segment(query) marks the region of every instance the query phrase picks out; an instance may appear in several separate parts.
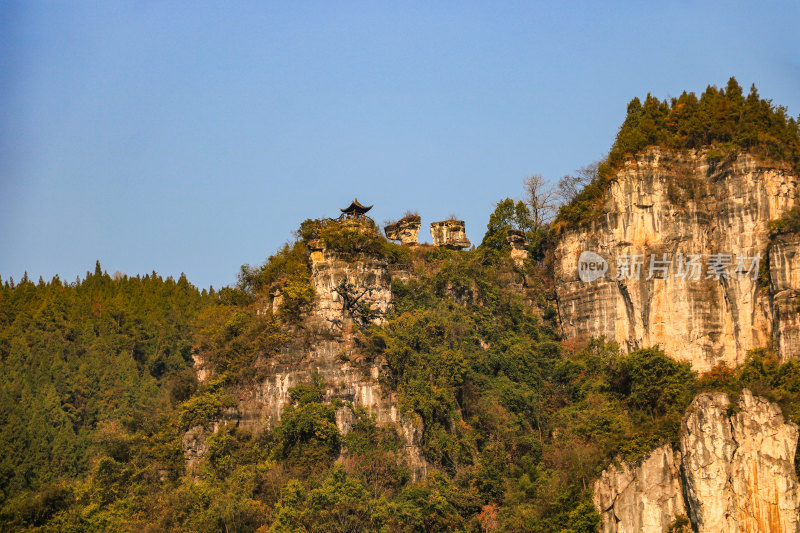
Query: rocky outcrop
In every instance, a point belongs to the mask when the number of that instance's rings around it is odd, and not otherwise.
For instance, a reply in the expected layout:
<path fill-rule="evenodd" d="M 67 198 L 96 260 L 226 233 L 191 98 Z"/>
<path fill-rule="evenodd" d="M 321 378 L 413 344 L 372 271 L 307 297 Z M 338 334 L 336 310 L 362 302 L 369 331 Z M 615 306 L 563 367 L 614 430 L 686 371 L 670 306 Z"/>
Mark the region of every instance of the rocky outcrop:
<path fill-rule="evenodd" d="M 315 292 L 315 298 L 313 314 L 328 327 L 341 327 L 345 321 L 353 319 L 354 311 L 363 312 L 365 303 L 372 316 L 359 317 L 372 322 L 380 323 L 391 302 L 391 277 L 386 260 L 366 254 L 360 254 L 356 257 L 345 256 L 335 251 L 320 247 L 312 251 L 311 257 L 312 269 L 312 281 Z"/>
<path fill-rule="evenodd" d="M 528 253 L 526 248 L 527 242 L 523 231 L 511 229 L 506 231 L 507 240 L 511 247 L 511 258 L 517 266 L 521 266 L 528 257 Z"/>
<path fill-rule="evenodd" d="M 435 222 L 431 224 L 431 234 L 434 246 L 444 247 L 459 250 L 469 247 L 471 244 L 466 235 L 464 221 L 450 219 L 445 221 Z"/>
<path fill-rule="evenodd" d="M 182 437 L 182 445 L 187 471 L 191 473 L 196 471 L 198 461 L 203 458 L 208 451 L 208 444 L 206 443 L 207 431 L 202 425 L 198 425 L 189 429 Z"/>
<path fill-rule="evenodd" d="M 673 452 L 670 446 L 666 445 L 654 450 L 636 467 L 623 462 L 618 465 L 613 465 L 603 472 L 600 479 L 595 485 L 594 503 L 602 515 L 602 531 L 611 533 L 634 532 L 650 533 L 667 531 L 679 516 L 685 515 L 685 507 L 681 491 L 679 471 L 680 455 Z"/>
<path fill-rule="evenodd" d="M 687 410 L 682 423 L 679 453 L 667 445 L 657 449 L 636 465 L 621 463 L 605 470 L 594 485 L 594 503 L 602 516 L 602 532 L 667 532 L 670 526 L 687 517 L 692 529 L 697 532 L 799 532 L 800 528 L 800 489 L 794 467 L 798 430 L 795 424 L 785 422 L 777 406 L 744 390 L 734 408 L 725 393 L 707 393 L 698 395 Z"/>
<path fill-rule="evenodd" d="M 405 416 L 398 411 L 396 395 L 383 390 L 379 382 L 381 362 L 368 363 L 362 360 L 351 344 L 340 339 L 322 341 L 308 351 L 289 350 L 283 357 L 272 360 L 261 371 L 269 376 L 254 386 L 242 386 L 235 391 L 239 405 L 239 428 L 256 433 L 275 427 L 279 422 L 284 407 L 290 403 L 289 389 L 299 384 L 310 382 L 315 373 L 326 383 L 325 398 L 328 402 L 337 399 L 350 403 L 354 408 L 363 407 L 375 416 L 378 425 L 394 424 L 405 441 L 405 458 L 414 478 L 418 479 L 425 475 L 428 466 L 421 455 L 422 428 L 421 419 Z M 352 418 L 345 410 L 338 410 L 336 419 L 340 432 L 345 435 L 351 428 Z"/>
<path fill-rule="evenodd" d="M 564 229 L 555 256 L 555 270 L 559 312 L 565 337 L 604 337 L 629 350 L 658 345 L 675 358 L 691 362 L 694 369 L 705 371 L 722 362 L 732 367 L 742 362 L 748 349 L 768 345 L 773 337 L 781 339 L 781 358 L 786 359 L 799 355 L 797 314 L 759 285 L 756 269 L 767 254 L 769 240 L 768 223 L 796 204 L 797 181 L 788 168 L 763 164 L 746 154 L 729 163 L 710 163 L 702 151 L 673 152 L 654 148 L 631 160 L 611 179 L 600 218 L 584 230 Z M 798 276 L 793 243 L 774 248 L 769 255 L 785 254 L 786 262 L 770 261 L 768 276 L 793 280 Z M 608 264 L 608 270 L 601 278 L 588 282 L 580 281 L 577 261 L 584 250 L 598 253 Z"/>
<path fill-rule="evenodd" d="M 406 246 L 418 245 L 418 235 L 421 225 L 421 217 L 418 215 L 408 215 L 396 222 L 385 226 L 384 230 L 387 238 L 391 240 L 400 241 L 401 245 Z"/>
<path fill-rule="evenodd" d="M 337 410 L 336 420 L 340 433 L 345 434 L 352 428 L 353 418 L 351 408 L 364 408 L 374 415 L 376 424 L 393 424 L 405 442 L 404 457 L 414 479 L 423 478 L 428 466 L 421 454 L 422 430 L 421 418 L 414 416 L 405 416 L 398 411 L 396 394 L 383 391 L 379 381 L 382 365 L 380 361 L 367 361 L 355 350 L 351 335 L 351 327 L 362 322 L 380 323 L 391 302 L 391 273 L 384 259 L 366 253 L 346 254 L 326 248 L 320 240 L 309 242 L 315 300 L 311 315 L 304 323 L 308 336 L 288 346 L 278 355 L 257 363 L 260 380 L 256 383 L 239 385 L 231 392 L 238 401 L 236 423 L 238 428 L 255 433 L 274 428 L 279 423 L 284 407 L 291 402 L 289 390 L 298 384 L 310 382 L 317 375 L 325 385 L 325 401 L 341 400 L 348 405 Z M 206 435 L 218 429 L 199 426 L 190 430 L 184 435 L 183 444 L 187 468 L 192 470 L 207 451 Z M 357 231 L 375 231 L 373 222 L 365 217 L 332 222 Z M 195 366 L 198 376 L 205 378 L 203 360 L 195 359 Z M 281 305 L 273 295 L 271 304 L 273 309 Z"/>
<path fill-rule="evenodd" d="M 796 424 L 784 422 L 780 409 L 763 398 L 753 397 L 750 391 L 744 390 L 737 405 L 738 410 L 731 410 L 729 398 L 721 393 L 699 395 L 689 408 L 682 424 L 681 446 L 687 499 L 687 510 L 698 531 L 745 531 L 800 532 L 800 490 L 794 468 L 798 431 Z"/>
<path fill-rule="evenodd" d="M 222 410 L 219 416 L 208 428 L 202 425 L 198 425 L 191 428 L 182 436 L 182 446 L 187 472 L 196 478 L 198 462 L 203 458 L 208 451 L 209 447 L 207 440 L 208 435 L 217 431 L 222 427 L 229 425 L 238 426 L 239 420 L 239 414 L 237 410 L 229 407 Z"/>

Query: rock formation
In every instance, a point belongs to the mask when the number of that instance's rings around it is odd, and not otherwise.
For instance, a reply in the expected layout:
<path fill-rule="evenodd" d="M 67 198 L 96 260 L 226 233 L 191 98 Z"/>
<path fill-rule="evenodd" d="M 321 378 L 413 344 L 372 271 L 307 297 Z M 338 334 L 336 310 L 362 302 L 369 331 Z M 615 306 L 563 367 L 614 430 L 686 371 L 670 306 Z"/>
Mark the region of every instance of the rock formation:
<path fill-rule="evenodd" d="M 667 532 L 672 525 L 687 518 L 695 532 L 799 532 L 800 528 L 800 486 L 793 466 L 798 437 L 797 425 L 785 421 L 777 406 L 744 390 L 734 409 L 726 393 L 705 393 L 697 396 L 684 415 L 680 437 L 681 451 L 673 451 L 669 444 L 656 449 L 637 465 L 623 464 L 609 466 L 594 485 L 594 502 L 603 519 L 601 529 L 604 533 L 625 532 Z"/>
<path fill-rule="evenodd" d="M 768 260 L 773 322 L 777 325 L 773 330 L 775 344 L 781 354 L 786 358 L 800 354 L 800 297 L 800 251 L 800 238 L 796 235 L 781 235 L 774 239 L 769 248 Z"/>
<path fill-rule="evenodd" d="M 310 382 L 314 373 L 318 374 L 326 382 L 325 399 L 329 401 L 335 399 L 351 402 L 354 408 L 363 407 L 370 411 L 379 425 L 394 424 L 405 441 L 405 458 L 414 479 L 418 479 L 425 475 L 427 464 L 421 454 L 422 427 L 421 420 L 404 416 L 398 411 L 396 395 L 387 393 L 381 387 L 379 380 L 382 365 L 379 360 L 370 364 L 360 360 L 350 343 L 339 338 L 319 343 L 308 351 L 290 350 L 277 359 L 269 361 L 264 371 L 269 375 L 256 386 L 241 386 L 234 392 L 238 398 L 239 427 L 252 432 L 258 432 L 273 428 L 279 423 L 283 408 L 290 402 L 289 389 L 299 384 Z M 341 407 L 337 413 L 336 422 L 342 435 L 351 428 L 349 407 Z"/>
<path fill-rule="evenodd" d="M 366 304 L 375 314 L 371 321 L 380 322 L 391 301 L 391 279 L 386 262 L 382 259 L 364 255 L 355 259 L 346 257 L 334 251 L 325 250 L 312 254 L 312 280 L 315 292 L 314 315 L 325 321 L 328 327 L 341 326 L 345 320 L 355 318 L 348 315 L 359 304 Z"/>
<path fill-rule="evenodd" d="M 400 244 L 404 246 L 418 245 L 418 235 L 421 225 L 421 217 L 418 215 L 408 215 L 396 222 L 385 226 L 384 230 L 387 238 L 391 240 L 400 241 Z"/>
<path fill-rule="evenodd" d="M 238 386 L 231 392 L 238 400 L 235 422 L 239 428 L 256 433 L 273 428 L 279 423 L 283 409 L 290 401 L 289 389 L 299 384 L 310 382 L 315 373 L 326 383 L 325 400 L 339 399 L 351 403 L 354 408 L 363 407 L 375 415 L 377 424 L 394 424 L 405 441 L 405 458 L 414 480 L 425 476 L 427 465 L 421 454 L 422 426 L 420 418 L 403 416 L 398 410 L 396 395 L 384 392 L 379 383 L 382 361 L 364 361 L 354 348 L 350 332 L 353 324 L 380 323 L 391 301 L 391 274 L 384 259 L 366 253 L 346 254 L 326 248 L 320 239 L 309 243 L 313 285 L 315 292 L 314 308 L 305 323 L 307 329 L 322 332 L 307 343 L 299 340 L 277 356 L 259 363 L 260 374 L 267 376 L 258 383 Z M 184 454 L 188 468 L 192 468 L 207 453 L 206 437 L 209 431 L 216 431 L 219 421 L 209 430 L 200 426 L 190 429 L 183 437 Z M 345 229 L 366 232 L 376 231 L 371 218 L 344 218 L 335 222 Z M 337 411 L 336 421 L 341 433 L 349 432 L 352 422 L 352 413 L 347 405 Z M 199 378 L 207 379 L 204 362 L 196 357 L 195 366 Z M 281 304 L 273 296 L 272 309 Z"/>
<path fill-rule="evenodd" d="M 675 453 L 668 444 L 653 451 L 636 466 L 622 462 L 618 465 L 612 465 L 602 473 L 600 478 L 595 484 L 594 500 L 596 508 L 601 512 L 602 520 L 601 530 L 606 533 L 641 532 L 666 532 L 679 516 L 685 516 L 685 508 L 680 481 L 680 453 Z"/>
<path fill-rule="evenodd" d="M 795 204 L 797 193 L 796 177 L 786 167 L 762 163 L 746 154 L 729 163 L 711 163 L 703 151 L 674 151 L 652 148 L 631 160 L 610 181 L 601 217 L 583 230 L 565 228 L 556 251 L 555 270 L 559 312 L 565 337 L 592 336 L 617 341 L 627 350 L 659 345 L 674 358 L 691 362 L 694 369 L 704 371 L 724 361 L 730 368 L 742 362 L 748 349 L 768 345 L 772 338 L 778 339 L 783 360 L 800 355 L 797 314 L 790 311 L 799 276 L 795 242 L 777 245 L 768 251 L 769 238 L 768 223 Z M 578 259 L 584 250 L 597 253 L 608 262 L 608 272 L 598 280 L 584 283 L 578 276 Z M 756 270 L 768 254 L 770 258 L 768 270 L 772 291 L 760 286 Z M 714 277 L 715 265 L 721 268 L 725 276 Z"/>
<path fill-rule="evenodd" d="M 431 224 L 431 234 L 434 246 L 444 247 L 458 250 L 468 248 L 471 244 L 465 233 L 465 225 L 464 221 L 450 219 L 445 221 L 435 222 Z"/>
<path fill-rule="evenodd" d="M 528 253 L 526 248 L 527 242 L 523 231 L 510 229 L 506 233 L 507 239 L 511 247 L 511 258 L 517 266 L 521 266 L 523 264 L 524 260 L 528 258 Z"/>

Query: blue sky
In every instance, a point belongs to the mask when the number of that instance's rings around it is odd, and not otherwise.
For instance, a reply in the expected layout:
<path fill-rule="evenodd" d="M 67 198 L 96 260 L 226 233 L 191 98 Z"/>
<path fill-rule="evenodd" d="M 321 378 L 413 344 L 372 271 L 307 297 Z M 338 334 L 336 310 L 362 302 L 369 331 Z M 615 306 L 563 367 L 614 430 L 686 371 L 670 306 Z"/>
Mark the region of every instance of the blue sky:
<path fill-rule="evenodd" d="M 630 98 L 650 93 L 663 98 L 726 83 L 733 74 L 745 88 L 755 82 L 761 95 L 800 114 L 800 55 L 795 26 L 800 17 L 799 2 L 399 2 L 395 3 L 307 2 L 0 2 L 0 276 L 75 279 L 100 262 L 108 272 L 185 274 L 196 286 L 233 284 L 241 263 L 260 264 L 283 244 L 303 219 L 335 215 L 354 198 L 376 205 L 371 214 L 378 224 L 414 209 L 424 218 L 420 239 L 429 241 L 428 224 L 454 214 L 466 221 L 469 239 L 478 244 L 496 201 L 521 195 L 523 178 L 537 172 L 552 180 L 602 157 L 610 147 Z"/>

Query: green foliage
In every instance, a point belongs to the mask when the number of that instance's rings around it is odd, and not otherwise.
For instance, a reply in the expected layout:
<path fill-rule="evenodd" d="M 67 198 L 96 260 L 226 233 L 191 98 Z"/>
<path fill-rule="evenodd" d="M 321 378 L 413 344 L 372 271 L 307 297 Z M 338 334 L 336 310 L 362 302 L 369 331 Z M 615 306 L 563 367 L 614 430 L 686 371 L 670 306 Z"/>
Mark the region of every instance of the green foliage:
<path fill-rule="evenodd" d="M 313 468 L 315 464 L 331 462 L 338 455 L 340 447 L 340 437 L 335 419 L 335 408 L 329 404 L 322 402 L 322 393 L 318 383 L 312 386 L 302 385 L 290 389 L 290 396 L 295 403 L 284 408 L 280 423 L 274 432 L 276 440 L 276 458 L 289 461 L 302 467 Z"/>
<path fill-rule="evenodd" d="M 523 285 L 519 269 L 499 259 L 507 228 L 522 228 L 540 252 L 554 236 L 550 230 L 530 231 L 525 206 L 506 199 L 499 203 L 481 249 L 465 252 L 423 247 L 398 252 L 378 236 L 353 235 L 337 222 L 306 220 L 297 238 L 258 268 L 243 267 L 238 287 L 201 294 L 182 277 L 177 282 L 152 276 L 111 280 L 99 267 L 82 282 L 0 283 L 0 463 L 0 521 L 2 529 L 58 531 L 539 531 L 548 533 L 596 531 L 600 519 L 591 501 L 593 480 L 615 457 L 636 462 L 662 443 L 675 443 L 682 414 L 697 391 L 722 390 L 736 396 L 744 386 L 779 403 L 788 419 L 800 421 L 800 361 L 781 363 L 768 350 L 753 350 L 739 369 L 718 367 L 700 377 L 656 347 L 621 354 L 617 346 L 596 338 L 583 345 L 559 340 L 555 311 L 541 289 L 546 281 L 527 271 Z M 254 435 L 223 420 L 246 384 L 259 383 L 284 348 L 320 340 L 302 323 L 311 301 L 309 251 L 320 238 L 346 255 L 366 253 L 405 263 L 411 277 L 393 281 L 393 305 L 382 323 L 350 331 L 353 354 L 381 368 L 381 389 L 397 400 L 405 425 L 379 425 L 374 415 L 346 401 L 345 384 L 328 384 L 318 375 L 289 389 L 289 400 L 275 429 Z M 625 142 L 634 144 L 657 134 L 673 111 L 647 101 L 630 109 L 640 122 L 626 130 Z M 413 429 L 428 466 L 427 475 L 414 481 L 403 432 Z M 187 468 L 183 448 L 184 430 L 200 425 L 205 454 Z M 287 310 L 274 314 L 264 309 L 263 299 L 279 289 Z M 213 377 L 199 385 L 192 371 L 193 355 Z M 590 207 L 599 196 L 586 195 L 582 201 Z M 336 413 L 349 430 L 340 433 Z M 330 389 L 341 391 L 330 401 Z"/>
<path fill-rule="evenodd" d="M 699 99 L 692 93 L 684 93 L 668 102 L 659 100 L 648 94 L 643 104 L 635 97 L 628 106 L 627 116 L 621 127 L 614 145 L 609 153 L 608 164 L 613 167 L 623 160 L 627 154 L 635 154 L 647 146 L 656 145 L 678 149 L 716 146 L 709 155 L 711 160 L 720 160 L 724 152 L 747 151 L 761 157 L 790 162 L 796 169 L 800 163 L 800 130 L 796 121 L 787 115 L 785 108 L 772 105 L 771 101 L 760 98 L 754 85 L 746 98 L 742 90 L 734 78 L 730 78 L 725 89 L 709 86 Z"/>
<path fill-rule="evenodd" d="M 696 378 L 689 363 L 680 363 L 669 357 L 662 350 L 652 349 L 644 349 L 632 353 L 619 359 L 617 368 L 612 369 L 611 382 L 612 388 L 624 397 L 630 406 L 657 416 L 666 414 L 673 406 L 686 404 L 693 396 L 695 391 L 692 385 Z"/>
<path fill-rule="evenodd" d="M 282 298 L 278 314 L 283 321 L 290 323 L 297 323 L 310 311 L 314 297 L 314 291 L 311 281 L 311 270 L 309 264 L 309 251 L 306 245 L 308 241 L 300 240 L 291 245 L 287 244 L 276 254 L 272 256 L 260 267 L 242 266 L 239 276 L 238 286 L 240 290 L 254 298 L 259 296 L 263 299 L 272 294 L 279 294 Z M 302 224 L 307 225 L 318 221 L 307 221 Z M 304 230 L 301 225 L 301 231 L 307 232 L 312 230 Z"/>
<path fill-rule="evenodd" d="M 59 478 L 79 478 L 90 473 L 97 431 L 113 421 L 127 433 L 147 436 L 154 433 L 161 413 L 170 412 L 174 378 L 191 367 L 191 326 L 198 312 L 215 301 L 215 296 L 201 293 L 182 276 L 177 280 L 157 276 L 110 278 L 97 264 L 94 273 L 72 284 L 66 284 L 56 277 L 48 283 L 34 284 L 25 277 L 18 284 L 6 283 L 0 284 L 0 437 L 0 506 L 10 498 L 44 487 L 42 497 L 59 485 Z"/>
<path fill-rule="evenodd" d="M 223 380 L 215 380 L 211 385 L 182 403 L 179 407 L 179 416 L 180 426 L 184 431 L 198 425 L 208 427 L 211 422 L 218 417 L 224 408 L 237 406 L 235 400 L 228 395 L 221 386 Z"/>
<path fill-rule="evenodd" d="M 794 234 L 800 234 L 800 206 L 796 206 L 787 211 L 778 219 L 774 220 L 769 223 L 770 236 L 774 238 L 780 235 L 789 233 Z"/>
<path fill-rule="evenodd" d="M 706 156 L 710 163 L 715 164 L 724 161 L 740 152 L 747 152 L 766 160 L 788 162 L 796 172 L 800 171 L 800 124 L 787 114 L 786 108 L 773 105 L 771 101 L 762 99 L 753 85 L 746 97 L 734 78 L 730 78 L 725 88 L 708 87 L 699 99 L 694 93 L 683 93 L 677 98 L 661 101 L 648 94 L 644 102 L 635 97 L 628 105 L 627 113 L 607 158 L 598 168 L 598 176 L 571 202 L 561 208 L 556 218 L 557 225 L 582 226 L 597 218 L 600 214 L 609 179 L 627 158 L 640 152 L 648 146 L 658 146 L 674 149 L 708 149 Z"/>
<path fill-rule="evenodd" d="M 514 202 L 511 198 L 507 198 L 497 203 L 495 210 L 490 216 L 488 226 L 480 247 L 488 249 L 502 251 L 508 250 L 510 246 L 507 240 L 506 231 L 510 229 L 517 229 L 527 233 L 534 229 L 534 225 L 527 206 L 521 201 Z"/>
<path fill-rule="evenodd" d="M 220 375 L 224 374 L 232 381 L 241 380 L 252 375 L 255 361 L 258 357 L 268 357 L 278 352 L 291 338 L 285 327 L 271 314 L 259 314 L 253 306 L 245 307 L 220 304 L 205 308 L 199 313 L 194 328 L 194 354 L 201 360 L 208 370 L 212 370 Z"/>

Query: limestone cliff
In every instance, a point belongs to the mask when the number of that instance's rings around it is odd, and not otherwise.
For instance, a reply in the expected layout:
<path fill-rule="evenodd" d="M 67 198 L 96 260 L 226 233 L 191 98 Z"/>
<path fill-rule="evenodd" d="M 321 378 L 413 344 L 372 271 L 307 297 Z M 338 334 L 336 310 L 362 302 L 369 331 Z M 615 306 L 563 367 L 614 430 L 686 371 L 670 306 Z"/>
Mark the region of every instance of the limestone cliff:
<path fill-rule="evenodd" d="M 421 454 L 422 426 L 418 417 L 404 416 L 398 411 L 396 395 L 383 390 L 379 382 L 382 366 L 382 361 L 365 361 L 354 345 L 350 329 L 355 326 L 382 322 L 391 301 L 391 275 L 404 276 L 402 272 L 390 271 L 385 259 L 370 253 L 345 253 L 327 248 L 318 240 L 310 243 L 311 282 L 315 293 L 313 309 L 302 325 L 304 333 L 300 335 L 278 355 L 257 363 L 260 379 L 257 383 L 239 384 L 231 392 L 239 402 L 234 414 L 226 413 L 227 418 L 242 429 L 256 433 L 273 428 L 279 423 L 283 409 L 290 401 L 289 389 L 301 383 L 308 383 L 316 373 L 325 384 L 325 400 L 340 399 L 355 408 L 363 407 L 373 414 L 378 425 L 393 424 L 405 442 L 405 459 L 415 480 L 425 475 L 427 465 Z M 183 438 L 184 455 L 189 469 L 208 452 L 205 440 L 207 432 L 201 425 L 189 430 Z M 352 415 L 349 405 L 338 409 L 336 420 L 340 433 L 345 434 L 350 430 Z M 340 223 L 350 229 L 373 232 L 374 225 L 370 219 L 347 219 Z M 201 382 L 209 377 L 203 361 L 195 358 L 195 370 Z M 278 293 L 266 308 L 277 309 L 282 302 Z M 219 420 L 210 431 L 217 431 Z"/>
<path fill-rule="evenodd" d="M 680 451 L 675 451 L 668 445 L 658 448 L 636 465 L 624 463 L 610 466 L 594 484 L 594 503 L 602 517 L 601 531 L 605 533 L 626 532 L 665 532 L 682 520 L 689 523 L 695 532 L 800 532 L 800 489 L 794 467 L 794 458 L 798 437 L 797 425 L 785 421 L 777 406 L 744 390 L 734 409 L 727 394 L 708 393 L 697 396 L 684 415 L 680 438 Z"/>
<path fill-rule="evenodd" d="M 742 362 L 748 349 L 766 346 L 775 338 L 783 360 L 800 355 L 797 315 L 793 295 L 798 288 L 797 242 L 788 242 L 769 249 L 768 223 L 796 204 L 797 180 L 787 167 L 762 163 L 748 155 L 741 155 L 732 162 L 710 162 L 703 151 L 670 151 L 653 148 L 631 160 L 610 180 L 600 218 L 581 230 L 565 228 L 555 252 L 555 272 L 559 311 L 565 337 L 604 336 L 629 350 L 657 345 L 679 360 L 690 361 L 695 369 L 705 371 L 722 362 L 732 367 Z M 607 273 L 594 281 L 580 281 L 578 269 L 579 258 L 584 250 L 596 253 L 608 263 Z M 768 254 L 768 275 L 772 291 L 759 285 L 755 266 L 763 267 Z"/>
<path fill-rule="evenodd" d="M 680 465 L 680 453 L 675 453 L 670 446 L 666 445 L 655 450 L 638 465 L 632 465 L 622 462 L 618 465 L 613 465 L 603 472 L 594 489 L 594 503 L 602 517 L 602 531 L 608 533 L 637 532 L 665 532 L 679 516 L 685 515 L 685 505 L 681 489 L 679 469 Z"/>

